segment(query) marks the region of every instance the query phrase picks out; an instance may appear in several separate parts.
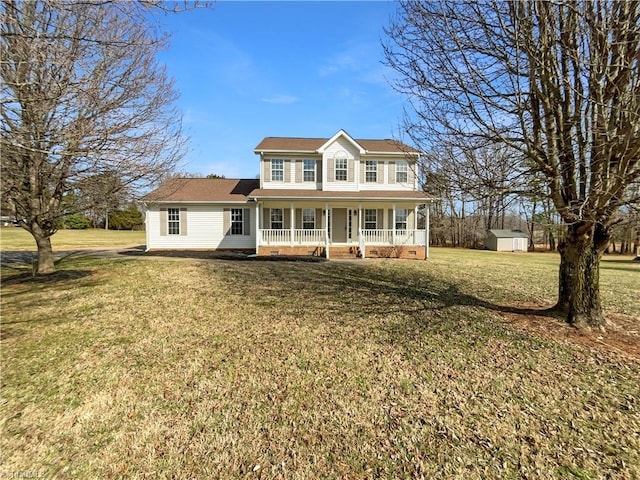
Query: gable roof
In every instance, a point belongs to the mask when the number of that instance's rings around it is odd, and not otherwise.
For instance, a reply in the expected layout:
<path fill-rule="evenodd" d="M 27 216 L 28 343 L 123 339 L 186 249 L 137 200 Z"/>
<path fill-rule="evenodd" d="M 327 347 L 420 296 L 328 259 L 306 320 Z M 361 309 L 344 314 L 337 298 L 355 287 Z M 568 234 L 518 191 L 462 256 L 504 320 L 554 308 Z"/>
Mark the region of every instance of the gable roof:
<path fill-rule="evenodd" d="M 358 149 L 361 155 L 366 153 L 366 150 L 355 140 L 343 130 L 339 130 L 334 136 L 329 139 L 318 149 L 318 153 L 324 153 L 324 151 L 340 137 L 344 138 L 356 148 Z"/>
<path fill-rule="evenodd" d="M 246 203 L 248 200 L 248 195 L 255 189 L 259 188 L 259 180 L 255 179 L 221 179 L 199 178 L 175 178 L 162 185 L 157 189 L 143 197 L 143 201 L 168 202 L 211 202 Z"/>
<path fill-rule="evenodd" d="M 488 232 L 493 235 L 497 238 L 528 238 L 527 234 L 519 230 L 510 230 L 492 229 Z"/>
<path fill-rule="evenodd" d="M 312 153 L 321 153 L 327 144 L 341 136 L 343 136 L 366 153 L 409 154 L 418 154 L 416 149 L 396 140 L 390 139 L 354 139 L 347 134 L 344 130 L 340 130 L 337 134 L 330 138 L 276 137 L 265 137 L 254 149 L 255 153 L 271 152 Z"/>

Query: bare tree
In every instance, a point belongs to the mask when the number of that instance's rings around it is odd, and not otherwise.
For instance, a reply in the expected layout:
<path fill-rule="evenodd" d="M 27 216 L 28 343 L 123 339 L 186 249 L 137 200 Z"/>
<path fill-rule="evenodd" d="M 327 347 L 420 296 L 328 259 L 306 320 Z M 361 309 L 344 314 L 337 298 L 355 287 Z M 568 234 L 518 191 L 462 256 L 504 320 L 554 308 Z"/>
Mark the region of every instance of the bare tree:
<path fill-rule="evenodd" d="M 640 10 L 638 1 L 614 0 L 568 2 L 524 1 L 456 1 L 430 2 L 402 1 L 396 18 L 387 30 L 390 41 L 385 45 L 386 60 L 400 75 L 394 87 L 411 98 L 405 128 L 414 143 L 426 147 L 443 142 L 450 144 L 474 142 L 498 143 L 520 152 L 546 180 L 549 197 L 568 228 L 566 238 L 560 245 L 559 294 L 555 309 L 565 315 L 568 323 L 601 326 L 605 323 L 599 291 L 599 261 L 609 242 L 612 227 L 618 220 L 620 207 L 640 201 L 629 186 L 640 178 Z"/>
<path fill-rule="evenodd" d="M 105 229 L 109 229 L 109 212 L 116 210 L 123 206 L 132 199 L 133 195 L 128 186 L 123 183 L 118 172 L 112 171 L 103 171 L 103 172 L 80 179 L 75 184 L 75 209 L 85 214 L 91 220 L 93 228 L 98 228 L 99 224 L 104 224 Z"/>
<path fill-rule="evenodd" d="M 184 153 L 184 140 L 181 130 L 181 115 L 173 106 L 177 95 L 170 80 L 156 58 L 157 53 L 167 45 L 166 37 L 158 32 L 151 13 L 157 2 L 64 1 L 46 0 L 3 0 L 0 7 L 1 28 L 0 61 L 2 107 L 0 133 L 3 200 L 23 227 L 33 235 L 38 249 L 38 274 L 55 270 L 50 238 L 54 234 L 61 214 L 61 200 L 70 192 L 86 183 L 88 178 L 114 172 L 120 178 L 118 185 L 141 186 L 151 183 L 175 166 Z"/>

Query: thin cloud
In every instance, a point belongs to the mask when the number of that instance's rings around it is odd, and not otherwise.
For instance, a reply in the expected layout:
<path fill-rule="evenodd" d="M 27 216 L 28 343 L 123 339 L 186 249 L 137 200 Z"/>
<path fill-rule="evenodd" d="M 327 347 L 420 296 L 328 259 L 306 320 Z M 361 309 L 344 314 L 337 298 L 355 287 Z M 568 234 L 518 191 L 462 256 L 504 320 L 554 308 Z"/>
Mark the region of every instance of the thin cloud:
<path fill-rule="evenodd" d="M 261 98 L 260 100 L 265 103 L 278 104 L 290 104 L 298 102 L 299 99 L 297 97 L 290 95 L 283 94 L 279 95 L 276 95 L 268 97 Z"/>

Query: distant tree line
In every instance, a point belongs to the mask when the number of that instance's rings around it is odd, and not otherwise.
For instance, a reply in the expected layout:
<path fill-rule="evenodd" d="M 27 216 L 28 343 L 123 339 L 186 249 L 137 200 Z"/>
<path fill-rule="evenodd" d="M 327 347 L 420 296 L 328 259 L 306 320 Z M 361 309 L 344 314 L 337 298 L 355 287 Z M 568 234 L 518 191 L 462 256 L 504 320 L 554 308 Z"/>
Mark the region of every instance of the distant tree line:
<path fill-rule="evenodd" d="M 506 154 L 504 149 L 480 149 L 457 154 L 451 150 L 439 149 L 424 156 L 418 164 L 417 171 L 423 190 L 440 200 L 430 205 L 430 245 L 468 248 L 482 248 L 488 229 L 512 229 L 524 231 L 529 236 L 529 250 L 556 250 L 558 245 L 566 237 L 566 226 L 544 189 L 544 183 L 535 175 L 532 179 L 527 169 L 522 167 L 522 162 Z M 629 206 L 621 209 L 619 222 L 612 227 L 611 243 L 606 253 L 634 254 L 640 246 L 640 209 Z"/>

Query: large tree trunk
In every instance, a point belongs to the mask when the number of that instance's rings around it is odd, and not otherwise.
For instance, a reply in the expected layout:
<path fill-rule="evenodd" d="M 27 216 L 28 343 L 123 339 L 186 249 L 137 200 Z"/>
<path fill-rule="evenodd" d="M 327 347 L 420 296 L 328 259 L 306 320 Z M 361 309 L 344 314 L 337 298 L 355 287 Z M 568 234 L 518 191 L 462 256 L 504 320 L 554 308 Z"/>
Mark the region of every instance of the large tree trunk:
<path fill-rule="evenodd" d="M 54 257 L 51 242 L 51 234 L 49 234 L 45 231 L 37 226 L 34 226 L 30 231 L 36 241 L 37 249 L 37 263 L 36 274 L 44 274 L 51 273 L 55 271 Z"/>
<path fill-rule="evenodd" d="M 603 227 L 580 223 L 569 226 L 566 239 L 557 246 L 561 256 L 559 272 L 559 290 L 558 301 L 554 309 L 564 315 L 568 323 L 580 327 L 603 327 L 605 323 L 599 289 L 599 272 L 600 260 L 610 240 L 610 233 Z"/>

